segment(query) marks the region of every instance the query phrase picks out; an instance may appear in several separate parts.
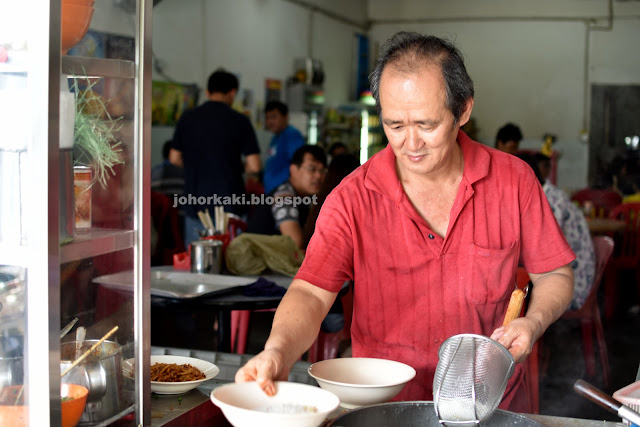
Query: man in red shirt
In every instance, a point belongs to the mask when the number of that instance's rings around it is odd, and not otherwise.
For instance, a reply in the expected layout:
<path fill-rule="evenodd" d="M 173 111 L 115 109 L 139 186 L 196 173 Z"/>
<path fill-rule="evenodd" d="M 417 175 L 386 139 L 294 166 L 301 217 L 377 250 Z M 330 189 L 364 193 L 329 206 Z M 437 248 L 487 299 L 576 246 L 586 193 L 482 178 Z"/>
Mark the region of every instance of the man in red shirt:
<path fill-rule="evenodd" d="M 386 44 L 370 79 L 389 145 L 343 181 L 325 201 L 303 263 L 277 311 L 265 349 L 237 372 L 236 381 L 257 380 L 267 393 L 274 393 L 273 379 L 286 380 L 291 367 L 315 339 L 319 326 L 345 280 L 354 280 L 354 307 L 351 334 L 354 357 L 376 357 L 400 361 L 415 367 L 417 375 L 395 399 L 402 400 L 432 400 L 432 385 L 440 344 L 450 336 L 464 332 L 491 336 L 507 347 L 518 363 L 524 361 L 546 328 L 564 312 L 572 297 L 573 275 L 569 263 L 574 259 L 532 170 L 521 160 L 470 140 L 459 128 L 469 120 L 473 104 L 473 85 L 458 50 L 449 43 L 435 37 L 403 32 L 393 36 Z M 523 263 L 535 285 L 527 315 L 501 327 L 519 262 Z M 517 393 L 523 383 L 523 367 L 520 363 L 509 383 L 501 407 L 520 412 L 528 411 L 526 393 Z"/>

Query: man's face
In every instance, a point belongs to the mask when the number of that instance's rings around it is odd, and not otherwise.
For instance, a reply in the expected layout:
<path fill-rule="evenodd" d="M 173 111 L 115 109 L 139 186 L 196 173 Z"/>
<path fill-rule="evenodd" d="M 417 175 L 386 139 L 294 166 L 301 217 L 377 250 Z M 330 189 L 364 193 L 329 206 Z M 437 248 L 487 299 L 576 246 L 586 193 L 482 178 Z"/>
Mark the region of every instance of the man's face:
<path fill-rule="evenodd" d="M 319 162 L 311 154 L 307 153 L 303 157 L 303 162 L 299 167 L 295 165 L 290 165 L 290 181 L 297 193 L 302 196 L 307 196 L 315 194 L 319 192 L 326 175 L 326 166 Z"/>
<path fill-rule="evenodd" d="M 496 148 L 501 151 L 514 155 L 518 152 L 519 146 L 519 142 L 513 141 L 515 140 L 511 140 L 504 142 L 498 139 Z"/>
<path fill-rule="evenodd" d="M 454 123 L 453 115 L 446 106 L 446 92 L 444 79 L 438 65 L 426 63 L 410 72 L 399 71 L 392 63 L 386 66 L 381 76 L 380 89 L 381 116 L 385 133 L 394 152 L 399 176 L 404 177 L 407 173 L 425 176 L 441 173 L 448 166 L 448 162 L 457 145 L 456 139 L 459 127 L 468 121 L 474 100 L 469 100 L 466 110 L 461 116 L 459 123 Z"/>
<path fill-rule="evenodd" d="M 276 134 L 280 133 L 287 127 L 288 123 L 288 116 L 282 114 L 279 110 L 276 109 L 265 112 L 265 125 L 268 130 Z"/>

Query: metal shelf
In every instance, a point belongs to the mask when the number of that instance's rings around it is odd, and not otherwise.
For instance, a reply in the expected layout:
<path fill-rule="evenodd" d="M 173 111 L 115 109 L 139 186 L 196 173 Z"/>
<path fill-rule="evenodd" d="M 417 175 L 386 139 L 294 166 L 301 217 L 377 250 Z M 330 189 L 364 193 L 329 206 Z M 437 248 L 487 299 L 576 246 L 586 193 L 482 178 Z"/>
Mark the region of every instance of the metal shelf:
<path fill-rule="evenodd" d="M 70 75 L 127 79 L 135 79 L 135 65 L 134 61 L 115 59 L 71 56 L 62 56 L 62 73 Z"/>
<path fill-rule="evenodd" d="M 65 263 L 73 261 L 106 254 L 134 247 L 135 231 L 131 230 L 97 229 L 96 228 L 85 231 L 78 231 L 72 242 L 66 245 L 60 247 L 60 262 Z"/>

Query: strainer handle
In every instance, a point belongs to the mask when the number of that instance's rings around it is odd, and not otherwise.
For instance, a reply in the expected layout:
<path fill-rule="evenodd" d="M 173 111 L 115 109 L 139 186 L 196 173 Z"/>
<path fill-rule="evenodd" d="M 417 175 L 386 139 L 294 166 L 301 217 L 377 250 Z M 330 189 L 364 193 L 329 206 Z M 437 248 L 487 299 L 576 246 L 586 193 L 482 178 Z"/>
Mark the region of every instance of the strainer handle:
<path fill-rule="evenodd" d="M 513 320 L 519 317 L 521 312 L 525 296 L 525 290 L 517 289 L 512 292 L 507 311 L 502 325 L 506 325 Z"/>

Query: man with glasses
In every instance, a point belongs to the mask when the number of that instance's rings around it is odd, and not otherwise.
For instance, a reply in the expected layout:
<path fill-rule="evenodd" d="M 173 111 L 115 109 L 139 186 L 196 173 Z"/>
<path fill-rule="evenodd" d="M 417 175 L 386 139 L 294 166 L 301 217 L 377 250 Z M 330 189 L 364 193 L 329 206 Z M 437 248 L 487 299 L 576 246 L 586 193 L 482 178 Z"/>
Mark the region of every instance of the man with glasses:
<path fill-rule="evenodd" d="M 303 227 L 305 223 L 311 206 L 316 200 L 314 196 L 319 192 L 325 177 L 327 169 L 326 153 L 320 146 L 304 145 L 293 154 L 289 168 L 290 175 L 288 180 L 279 186 L 264 199 L 268 203 L 257 207 L 255 211 L 249 218 L 247 231 L 251 233 L 274 235 L 278 234 L 290 236 L 297 246 L 302 248 L 303 242 Z"/>

